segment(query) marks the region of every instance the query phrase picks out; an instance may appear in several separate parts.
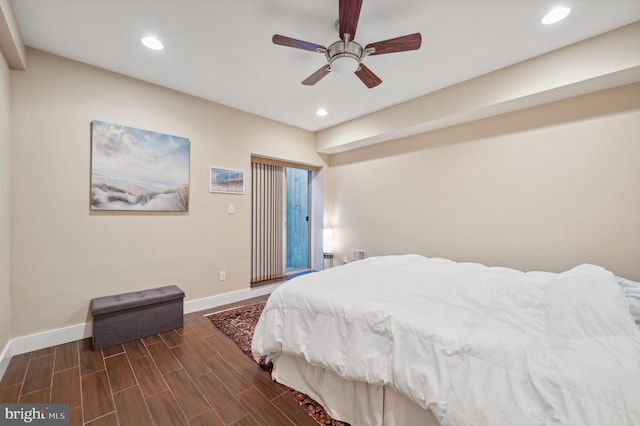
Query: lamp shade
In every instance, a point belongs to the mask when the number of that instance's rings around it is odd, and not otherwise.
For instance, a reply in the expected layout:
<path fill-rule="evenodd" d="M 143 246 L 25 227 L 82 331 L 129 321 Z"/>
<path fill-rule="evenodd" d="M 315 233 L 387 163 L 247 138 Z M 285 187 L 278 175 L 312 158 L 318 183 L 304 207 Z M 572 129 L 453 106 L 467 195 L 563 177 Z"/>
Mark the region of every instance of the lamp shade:
<path fill-rule="evenodd" d="M 333 228 L 329 227 L 325 227 L 323 230 L 323 252 L 326 253 L 332 253 L 333 251 L 332 243 L 333 241 Z"/>

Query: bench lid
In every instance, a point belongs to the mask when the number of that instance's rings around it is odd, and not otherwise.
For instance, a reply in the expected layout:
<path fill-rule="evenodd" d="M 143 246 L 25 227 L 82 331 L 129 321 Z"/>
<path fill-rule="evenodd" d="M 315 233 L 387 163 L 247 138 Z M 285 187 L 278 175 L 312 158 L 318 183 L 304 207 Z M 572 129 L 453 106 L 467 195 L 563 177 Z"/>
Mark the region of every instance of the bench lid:
<path fill-rule="evenodd" d="M 162 302 L 180 298 L 184 298 L 185 294 L 178 286 L 173 285 L 157 288 L 109 296 L 100 297 L 92 299 L 90 304 L 90 308 L 93 315 L 98 315 L 128 309 Z"/>

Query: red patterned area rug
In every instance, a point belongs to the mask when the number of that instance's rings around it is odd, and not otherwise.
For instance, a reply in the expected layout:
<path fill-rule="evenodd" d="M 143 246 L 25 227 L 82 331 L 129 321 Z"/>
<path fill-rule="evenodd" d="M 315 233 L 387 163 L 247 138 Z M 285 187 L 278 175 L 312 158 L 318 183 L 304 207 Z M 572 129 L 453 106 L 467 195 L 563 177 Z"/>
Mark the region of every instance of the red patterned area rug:
<path fill-rule="evenodd" d="M 237 344 L 244 354 L 253 360 L 251 353 L 251 343 L 255 327 L 266 302 L 252 304 L 214 313 L 208 316 L 212 323 L 216 327 Z M 331 418 L 325 411 L 322 406 L 308 396 L 291 388 L 287 388 L 288 392 L 309 414 L 318 424 L 336 426 L 349 426 L 348 424 Z M 271 364 L 266 364 L 260 361 L 259 365 L 267 371 L 271 371 Z"/>

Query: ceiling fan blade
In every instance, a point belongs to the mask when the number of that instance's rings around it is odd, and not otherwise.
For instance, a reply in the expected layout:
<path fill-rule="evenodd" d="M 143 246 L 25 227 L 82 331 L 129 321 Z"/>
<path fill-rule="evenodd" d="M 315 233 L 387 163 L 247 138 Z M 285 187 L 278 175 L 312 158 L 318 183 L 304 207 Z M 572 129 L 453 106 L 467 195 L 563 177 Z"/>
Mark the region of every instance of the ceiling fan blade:
<path fill-rule="evenodd" d="M 327 49 L 323 46 L 316 44 L 299 40 L 284 36 L 276 34 L 272 38 L 273 43 L 275 44 L 311 51 L 325 50 Z"/>
<path fill-rule="evenodd" d="M 303 85 L 305 85 L 309 86 L 314 85 L 324 77 L 331 72 L 330 67 L 328 64 L 318 70 L 302 82 Z"/>
<path fill-rule="evenodd" d="M 341 39 L 345 40 L 345 34 L 350 34 L 350 40 L 354 40 L 360 12 L 362 4 L 362 0 L 339 0 L 339 35 Z"/>
<path fill-rule="evenodd" d="M 369 55 L 375 55 L 414 50 L 418 50 L 421 46 L 422 39 L 420 33 L 415 33 L 413 34 L 407 35 L 366 45 L 365 49 L 373 48 L 376 50 Z"/>
<path fill-rule="evenodd" d="M 373 88 L 377 86 L 382 83 L 382 80 L 363 64 L 361 63 L 358 69 L 355 73 L 362 82 L 369 88 Z"/>

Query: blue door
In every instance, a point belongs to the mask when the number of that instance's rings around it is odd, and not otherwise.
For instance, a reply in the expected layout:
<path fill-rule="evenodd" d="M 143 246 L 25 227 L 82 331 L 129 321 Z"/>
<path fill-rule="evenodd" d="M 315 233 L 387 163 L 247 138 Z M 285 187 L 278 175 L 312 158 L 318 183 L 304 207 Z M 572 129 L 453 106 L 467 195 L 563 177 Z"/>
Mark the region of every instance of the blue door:
<path fill-rule="evenodd" d="M 286 272 L 290 271 L 310 268 L 310 258 L 309 254 L 310 236 L 310 222 L 309 218 L 310 204 L 310 171 L 302 169 L 293 168 L 285 167 L 286 193 Z"/>

